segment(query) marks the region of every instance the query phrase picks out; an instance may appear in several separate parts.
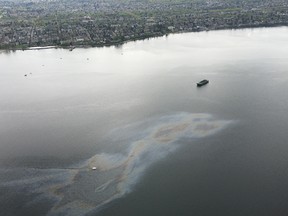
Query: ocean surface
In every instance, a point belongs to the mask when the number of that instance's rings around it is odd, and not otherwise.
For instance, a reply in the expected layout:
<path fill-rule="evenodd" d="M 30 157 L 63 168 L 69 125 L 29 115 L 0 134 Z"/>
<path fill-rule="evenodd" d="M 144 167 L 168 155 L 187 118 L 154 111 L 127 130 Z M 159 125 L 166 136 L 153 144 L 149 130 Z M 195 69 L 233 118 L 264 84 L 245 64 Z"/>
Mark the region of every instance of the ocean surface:
<path fill-rule="evenodd" d="M 178 34 L 128 43 L 115 47 L 91 48 L 76 48 L 72 52 L 66 49 L 53 49 L 22 51 L 0 51 L 0 215 L 7 216 L 61 216 L 148 216 L 218 216 L 288 216 L 288 27 L 277 27 Z M 209 79 L 209 84 L 199 88 L 195 84 L 202 79 Z"/>

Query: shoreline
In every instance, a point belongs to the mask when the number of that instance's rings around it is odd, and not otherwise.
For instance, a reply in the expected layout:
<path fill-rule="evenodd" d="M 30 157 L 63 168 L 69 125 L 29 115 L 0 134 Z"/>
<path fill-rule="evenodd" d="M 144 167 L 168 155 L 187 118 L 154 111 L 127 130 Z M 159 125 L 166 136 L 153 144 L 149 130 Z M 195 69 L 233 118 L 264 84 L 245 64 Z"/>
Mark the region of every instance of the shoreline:
<path fill-rule="evenodd" d="M 129 42 L 135 41 L 139 41 L 154 38 L 162 37 L 166 35 L 166 36 L 174 34 L 191 33 L 208 32 L 212 31 L 231 30 L 249 29 L 266 28 L 287 27 L 288 27 L 288 23 L 284 23 L 286 24 L 271 24 L 259 25 L 255 26 L 251 25 L 237 27 L 233 27 L 229 28 L 230 27 L 225 27 L 221 28 L 221 27 L 213 29 L 202 29 L 195 31 L 187 31 L 171 32 L 160 35 L 150 36 L 131 39 L 120 41 L 112 42 L 104 44 L 78 44 L 80 45 L 75 44 L 71 46 L 51 45 L 35 47 L 19 48 L 10 48 L 4 49 L 0 48 L 0 55 L 2 53 L 1 52 L 10 51 L 27 51 L 34 50 L 55 49 L 59 49 L 57 48 L 64 49 L 68 49 L 72 51 L 77 48 L 99 48 L 104 47 L 119 46 Z"/>

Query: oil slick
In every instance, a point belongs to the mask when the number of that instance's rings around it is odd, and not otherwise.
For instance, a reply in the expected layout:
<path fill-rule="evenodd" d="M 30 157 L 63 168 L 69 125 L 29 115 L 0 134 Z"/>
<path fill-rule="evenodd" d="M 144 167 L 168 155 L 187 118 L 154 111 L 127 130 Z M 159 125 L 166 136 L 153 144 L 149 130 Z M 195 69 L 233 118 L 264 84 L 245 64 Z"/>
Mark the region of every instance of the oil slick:
<path fill-rule="evenodd" d="M 137 124 L 142 126 L 142 130 L 138 132 L 137 139 L 135 139 L 135 128 L 127 127 L 125 130 L 133 131 L 133 141 L 127 141 L 126 150 L 121 153 L 113 154 L 103 153 L 97 154 L 85 161 L 76 169 L 70 171 L 64 170 L 62 174 L 70 177 L 63 178 L 63 182 L 56 181 L 52 184 L 40 186 L 45 187 L 45 194 L 53 195 L 53 198 L 57 200 L 53 208 L 52 207 L 47 215 L 82 215 L 99 210 L 100 207 L 130 192 L 148 167 L 152 164 L 162 159 L 179 147 L 182 139 L 190 139 L 193 144 L 193 139 L 200 138 L 212 135 L 227 127 L 231 122 L 226 120 L 217 120 L 208 114 L 177 113 L 173 115 L 168 115 Z"/>
<path fill-rule="evenodd" d="M 105 204 L 130 192 L 146 169 L 153 163 L 163 158 L 175 150 L 179 146 L 177 141 L 184 138 L 191 139 L 205 137 L 216 133 L 226 127 L 232 121 L 216 120 L 210 115 L 204 114 L 179 113 L 174 115 L 165 116 L 151 121 L 151 125 L 139 134 L 139 139 L 129 144 L 126 154 L 108 154 L 104 153 L 98 154 L 87 160 L 80 169 L 75 178 L 74 183 L 61 189 L 61 200 L 50 212 L 51 215 L 65 214 L 70 215 L 79 215 L 79 213 L 86 213 L 90 211 L 95 210 Z M 91 172 L 92 167 L 97 167 L 97 172 Z"/>

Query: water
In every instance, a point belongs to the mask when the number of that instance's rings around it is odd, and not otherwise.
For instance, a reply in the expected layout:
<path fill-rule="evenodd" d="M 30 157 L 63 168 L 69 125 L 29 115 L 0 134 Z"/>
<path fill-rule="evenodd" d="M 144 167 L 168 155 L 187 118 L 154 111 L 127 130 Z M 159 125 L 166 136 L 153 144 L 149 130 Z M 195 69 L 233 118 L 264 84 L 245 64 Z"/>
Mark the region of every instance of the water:
<path fill-rule="evenodd" d="M 288 27 L 280 27 L 177 34 L 166 37 L 128 43 L 118 47 L 111 47 L 68 50 L 59 49 L 7 52 L 2 51 L 0 57 L 0 215 L 115 215 L 287 215 L 288 153 L 287 120 L 288 98 Z M 211 83 L 198 89 L 195 84 L 203 79 L 209 79 Z"/>

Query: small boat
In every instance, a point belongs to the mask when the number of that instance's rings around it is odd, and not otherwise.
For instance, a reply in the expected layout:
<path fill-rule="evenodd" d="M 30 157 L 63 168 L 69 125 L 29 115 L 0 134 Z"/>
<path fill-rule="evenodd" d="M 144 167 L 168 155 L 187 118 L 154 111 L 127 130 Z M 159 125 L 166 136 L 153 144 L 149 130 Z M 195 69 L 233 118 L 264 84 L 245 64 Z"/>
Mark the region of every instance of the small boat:
<path fill-rule="evenodd" d="M 92 170 L 97 170 L 97 167 L 92 167 Z"/>
<path fill-rule="evenodd" d="M 203 80 L 197 83 L 197 87 L 200 87 L 209 83 L 209 80 L 205 80 L 207 79 Z"/>

